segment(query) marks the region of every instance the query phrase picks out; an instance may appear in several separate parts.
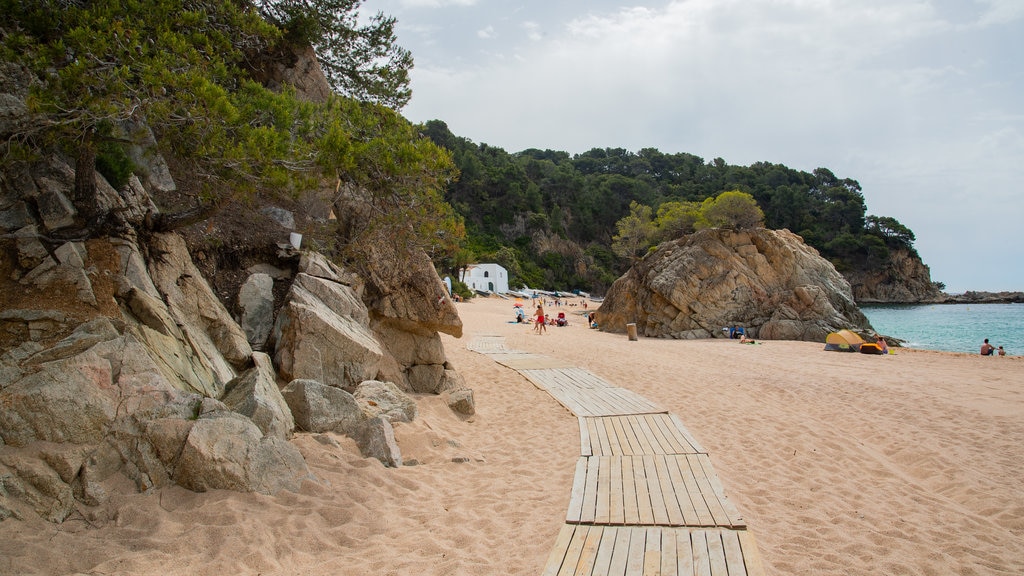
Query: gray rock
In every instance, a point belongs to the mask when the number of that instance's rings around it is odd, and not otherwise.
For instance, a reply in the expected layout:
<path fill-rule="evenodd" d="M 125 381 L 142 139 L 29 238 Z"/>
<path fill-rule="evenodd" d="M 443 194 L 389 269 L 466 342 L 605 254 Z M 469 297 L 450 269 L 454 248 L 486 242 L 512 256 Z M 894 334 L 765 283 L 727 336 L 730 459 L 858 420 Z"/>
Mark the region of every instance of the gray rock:
<path fill-rule="evenodd" d="M 294 214 L 290 211 L 274 206 L 266 206 L 259 211 L 286 230 L 295 230 L 295 223 Z"/>
<path fill-rule="evenodd" d="M 82 353 L 96 344 L 118 338 L 119 334 L 111 321 L 104 316 L 79 325 L 70 335 L 49 348 L 40 351 L 25 360 L 25 364 L 38 364 L 71 357 Z"/>
<path fill-rule="evenodd" d="M 365 424 L 356 439 L 363 456 L 375 458 L 388 467 L 402 467 L 402 456 L 394 436 L 394 431 L 392 425 L 388 419 L 382 416 L 370 418 Z"/>
<path fill-rule="evenodd" d="M 299 273 L 341 283 L 343 279 L 346 275 L 342 269 L 332 262 L 325 256 L 319 252 L 305 251 L 301 256 L 298 268 Z"/>
<path fill-rule="evenodd" d="M 298 379 L 291 382 L 282 390 L 282 396 L 290 409 L 297 428 L 309 432 L 320 432 L 335 431 L 350 435 L 359 430 L 367 418 L 353 395 L 339 388 L 328 386 L 313 380 Z"/>
<path fill-rule="evenodd" d="M 412 366 L 407 370 L 408 382 L 412 391 L 420 393 L 426 393 L 437 394 L 441 392 L 444 381 L 445 367 L 441 364 L 422 364 Z"/>
<path fill-rule="evenodd" d="M 157 143 L 153 134 L 148 125 L 128 121 L 122 126 L 133 144 L 127 147 L 127 153 L 143 177 L 145 185 L 155 192 L 170 192 L 176 190 L 176 184 L 171 176 L 169 168 L 163 156 L 157 152 Z"/>
<path fill-rule="evenodd" d="M 471 415 L 475 414 L 475 402 L 472 390 L 464 388 L 450 391 L 445 393 L 447 405 L 455 412 L 466 415 Z"/>
<path fill-rule="evenodd" d="M 279 374 L 284 380 L 311 379 L 330 385 L 352 390 L 361 382 L 373 378 L 377 375 L 383 353 L 379 345 L 369 330 L 350 318 L 339 316 L 322 304 L 307 305 L 290 302 L 279 312 L 274 331 L 275 359 Z"/>
<path fill-rule="evenodd" d="M 22 201 L 18 201 L 8 206 L 0 209 L 0 232 L 4 233 L 21 229 L 27 226 L 34 224 L 34 220 L 29 213 L 26 204 Z"/>
<path fill-rule="evenodd" d="M 201 492 L 216 489 L 259 492 L 272 495 L 282 489 L 297 490 L 303 480 L 311 477 L 304 460 L 296 448 L 280 438 L 262 435 L 257 426 L 243 416 L 230 412 L 218 412 L 201 418 L 193 424 L 182 450 L 174 475 L 175 481 L 188 489 Z"/>
<path fill-rule="evenodd" d="M 831 331 L 853 327 L 870 330 L 870 324 L 855 304 L 849 284 L 827 260 L 790 231 L 707 229 L 681 239 L 664 243 L 635 265 L 610 288 L 596 316 L 602 331 L 624 332 L 627 323 L 636 323 L 639 334 L 650 337 L 692 338 L 723 337 L 722 327 L 740 325 L 757 338 L 820 341 Z"/>
<path fill-rule="evenodd" d="M 250 345 L 255 350 L 262 350 L 273 328 L 274 314 L 273 278 L 269 275 L 264 273 L 257 273 L 249 276 L 240 289 L 238 299 L 239 306 L 241 310 L 240 324 Z"/>
<path fill-rule="evenodd" d="M 392 422 L 411 422 L 417 417 L 417 406 L 415 401 L 397 387 L 394 383 L 369 380 L 361 383 L 356 389 L 353 395 L 366 414 L 373 416 L 381 416 Z"/>
<path fill-rule="evenodd" d="M 294 302 L 315 306 L 317 301 L 338 315 L 350 318 L 363 326 L 369 326 L 369 314 L 367 309 L 353 289 L 346 285 L 339 282 L 303 273 L 299 273 L 296 277 L 289 291 L 287 299 Z"/>
<path fill-rule="evenodd" d="M 180 236 L 173 234 L 155 234 L 151 241 L 151 250 L 161 256 L 149 261 L 150 275 L 168 308 L 171 316 L 180 327 L 194 353 L 202 359 L 204 364 L 210 366 L 217 380 L 214 384 L 220 390 L 212 396 L 219 396 L 223 386 L 237 375 L 234 367 L 243 367 L 249 363 L 252 352 L 244 333 L 221 303 L 191 260 L 188 248 Z"/>
<path fill-rule="evenodd" d="M 269 357 L 262 353 L 254 353 L 255 366 L 227 384 L 226 393 L 222 400 L 227 407 L 234 411 L 250 418 L 259 428 L 265 436 L 273 436 L 286 440 L 291 436 L 295 423 L 291 412 L 276 384 L 274 368 Z"/>

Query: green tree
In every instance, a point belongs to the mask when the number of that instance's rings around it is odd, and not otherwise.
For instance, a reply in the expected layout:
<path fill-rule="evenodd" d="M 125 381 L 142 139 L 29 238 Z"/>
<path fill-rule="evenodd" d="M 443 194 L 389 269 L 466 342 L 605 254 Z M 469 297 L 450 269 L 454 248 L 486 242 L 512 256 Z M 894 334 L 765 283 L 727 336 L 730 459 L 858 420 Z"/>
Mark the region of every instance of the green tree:
<path fill-rule="evenodd" d="M 679 238 L 700 229 L 708 227 L 708 222 L 701 209 L 701 203 L 685 201 L 681 202 L 671 201 L 662 204 L 658 209 L 655 223 L 658 239 L 664 241 Z"/>
<path fill-rule="evenodd" d="M 740 191 L 728 191 L 720 193 L 716 198 L 705 200 L 701 208 L 701 213 L 711 226 L 741 229 L 759 227 L 763 225 L 764 215 L 751 195 Z"/>
<path fill-rule="evenodd" d="M 255 0 L 261 12 L 266 18 L 284 31 L 286 40 L 299 46 L 312 45 L 316 52 L 318 61 L 331 87 L 339 93 L 361 100 L 379 103 L 399 110 L 405 106 L 411 97 L 409 73 L 413 66 L 413 58 L 409 51 L 398 46 L 394 30 L 396 19 L 379 12 L 361 25 L 359 9 L 364 0 Z"/>
<path fill-rule="evenodd" d="M 616 225 L 618 232 L 613 238 L 612 248 L 615 253 L 622 257 L 635 258 L 644 252 L 650 246 L 656 230 L 652 217 L 652 207 L 632 202 L 630 206 L 630 214 L 619 221 Z"/>

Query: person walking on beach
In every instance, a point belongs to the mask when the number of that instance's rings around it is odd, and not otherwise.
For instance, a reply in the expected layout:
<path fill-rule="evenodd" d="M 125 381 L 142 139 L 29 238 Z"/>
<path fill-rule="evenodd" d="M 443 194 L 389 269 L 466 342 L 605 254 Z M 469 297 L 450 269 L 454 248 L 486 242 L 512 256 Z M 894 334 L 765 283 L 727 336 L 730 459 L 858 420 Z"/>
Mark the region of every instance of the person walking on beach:
<path fill-rule="evenodd" d="M 989 356 L 993 355 L 993 354 L 996 349 L 989 343 L 989 339 L 985 338 L 980 350 L 981 355 L 985 356 Z"/>
<path fill-rule="evenodd" d="M 542 333 L 546 333 L 546 326 L 545 317 L 542 305 L 538 304 L 537 308 L 535 312 L 535 332 L 539 334 Z"/>

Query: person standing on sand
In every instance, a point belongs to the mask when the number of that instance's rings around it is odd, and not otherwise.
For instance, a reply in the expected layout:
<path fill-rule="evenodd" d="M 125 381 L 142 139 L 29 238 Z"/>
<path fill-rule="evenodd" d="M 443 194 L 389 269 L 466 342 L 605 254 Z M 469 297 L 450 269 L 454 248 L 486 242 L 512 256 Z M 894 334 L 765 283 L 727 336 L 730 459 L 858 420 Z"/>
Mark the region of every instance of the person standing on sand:
<path fill-rule="evenodd" d="M 542 305 L 538 304 L 537 308 L 535 312 L 535 330 L 538 334 L 542 333 L 546 333 L 546 328 L 545 317 Z"/>
<path fill-rule="evenodd" d="M 994 354 L 995 348 L 989 343 L 989 339 L 985 338 L 980 350 L 981 355 L 986 356 L 990 356 Z"/>

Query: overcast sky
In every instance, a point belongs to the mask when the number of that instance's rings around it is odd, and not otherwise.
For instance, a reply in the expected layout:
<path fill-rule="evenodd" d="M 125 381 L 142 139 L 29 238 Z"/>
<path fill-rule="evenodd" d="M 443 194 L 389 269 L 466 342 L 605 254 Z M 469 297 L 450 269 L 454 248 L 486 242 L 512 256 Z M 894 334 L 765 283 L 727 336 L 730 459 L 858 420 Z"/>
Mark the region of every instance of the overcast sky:
<path fill-rule="evenodd" d="M 893 216 L 916 232 L 916 246 L 933 276 L 954 293 L 970 290 L 1024 290 L 1024 0 L 695 0 L 628 3 L 606 0 L 538 0 L 501 2 L 484 0 L 366 0 L 363 13 L 383 12 L 397 17 L 399 44 L 413 53 L 412 100 L 402 113 L 413 122 L 442 119 L 455 135 L 517 152 L 531 147 L 581 153 L 593 148 L 615 147 L 635 151 L 651 146 L 665 153 L 685 152 L 742 166 L 765 160 L 808 172 L 822 166 L 861 183 L 870 215 Z"/>

